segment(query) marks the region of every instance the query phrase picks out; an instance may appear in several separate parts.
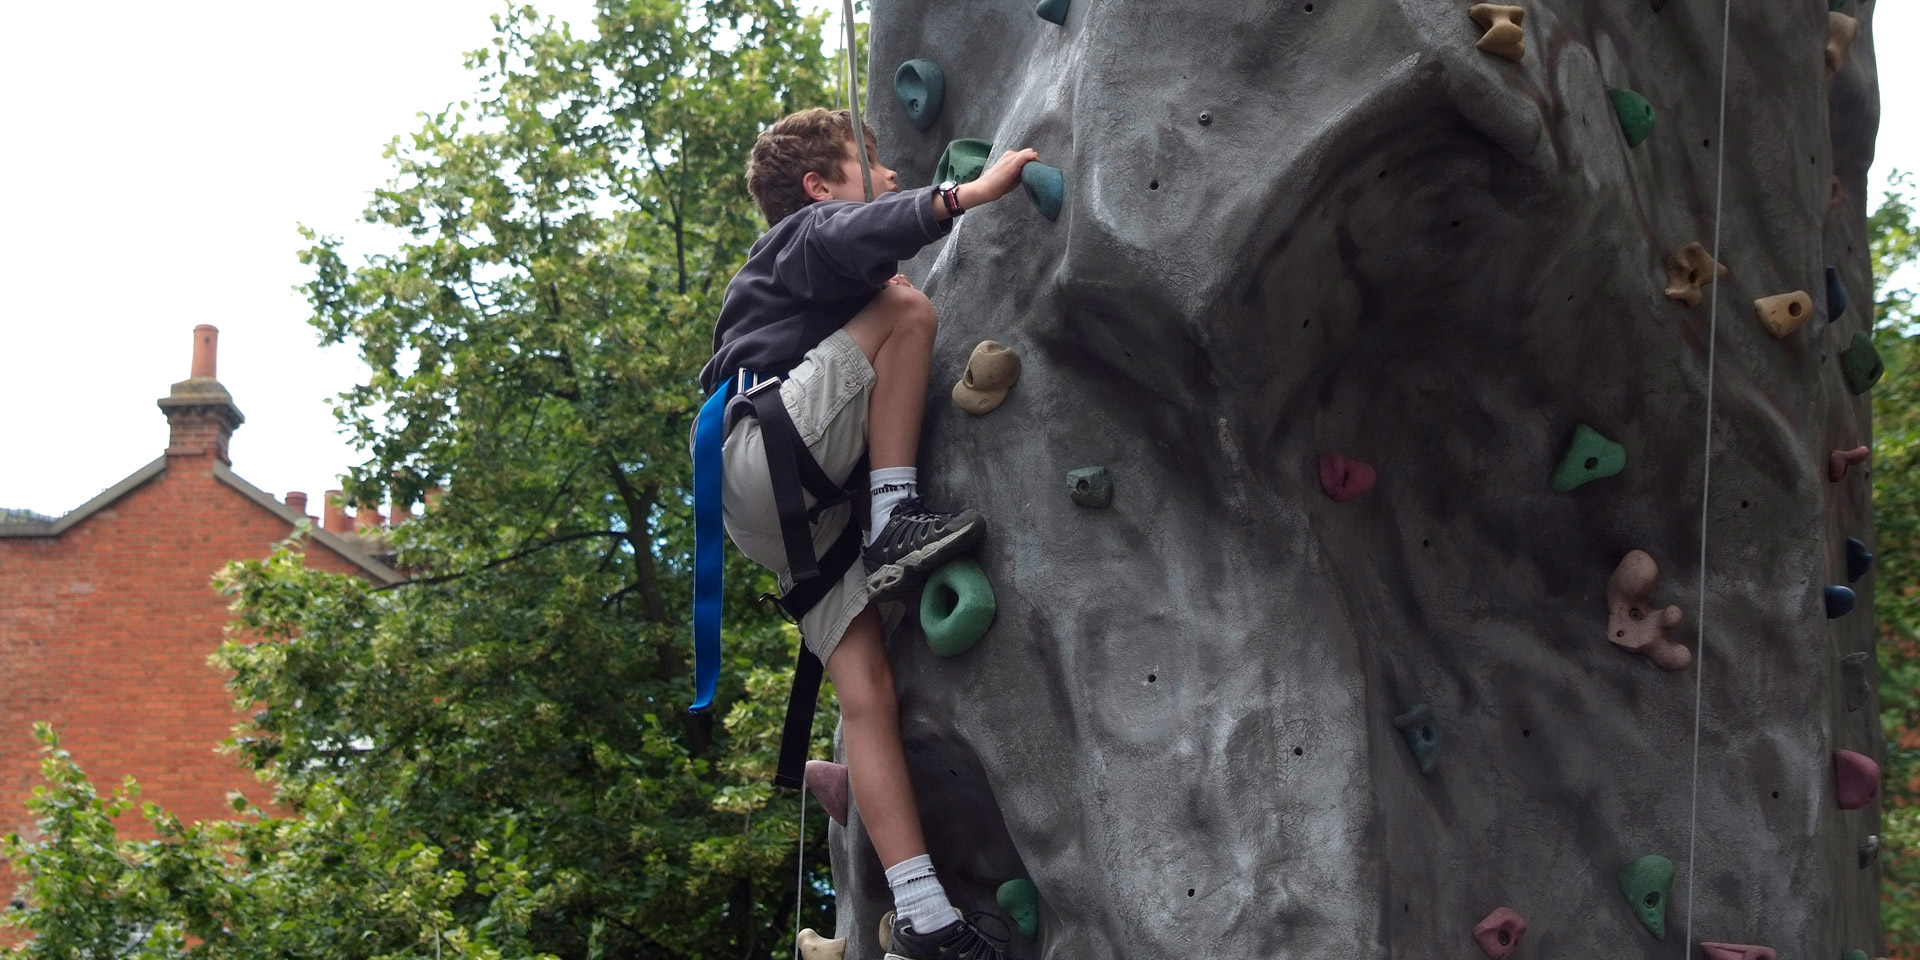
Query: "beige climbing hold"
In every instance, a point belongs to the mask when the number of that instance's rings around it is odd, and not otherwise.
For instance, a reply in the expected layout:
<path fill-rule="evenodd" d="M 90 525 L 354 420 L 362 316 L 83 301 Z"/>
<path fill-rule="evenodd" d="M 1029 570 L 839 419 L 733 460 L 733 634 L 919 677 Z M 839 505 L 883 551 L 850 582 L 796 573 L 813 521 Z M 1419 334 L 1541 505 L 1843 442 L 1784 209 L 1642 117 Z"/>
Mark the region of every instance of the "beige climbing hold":
<path fill-rule="evenodd" d="M 880 919 L 878 930 L 878 942 L 883 952 L 891 949 L 891 934 L 896 911 L 888 910 Z"/>
<path fill-rule="evenodd" d="M 1481 51 L 1516 62 L 1523 58 L 1525 51 L 1524 33 L 1521 26 L 1525 11 L 1520 7 L 1478 2 L 1470 8 L 1469 15 L 1485 31 L 1476 46 Z"/>
<path fill-rule="evenodd" d="M 1863 445 L 1847 450 L 1832 450 L 1829 455 L 1828 478 L 1830 482 L 1839 483 L 1845 478 L 1851 466 L 1866 463 L 1871 457 L 1871 448 Z"/>
<path fill-rule="evenodd" d="M 953 387 L 952 398 L 954 403 L 970 414 L 983 415 L 996 409 L 1004 400 L 1008 392 L 1019 380 L 1021 373 L 1021 362 L 1017 353 L 995 341 L 988 340 L 981 343 L 974 349 L 962 378 Z"/>
<path fill-rule="evenodd" d="M 1701 288 L 1717 279 L 1725 279 L 1730 273 L 1725 265 L 1717 264 L 1704 246 L 1696 241 L 1680 249 L 1668 259 L 1667 268 L 1669 282 L 1665 292 L 1666 296 L 1689 307 L 1697 306 L 1702 298 Z"/>
<path fill-rule="evenodd" d="M 1845 66 L 1849 52 L 1859 29 L 1859 23 L 1856 18 L 1837 12 L 1829 12 L 1828 21 L 1828 32 L 1825 48 L 1825 67 L 1826 77 L 1830 80 L 1841 69 Z"/>
<path fill-rule="evenodd" d="M 1656 610 L 1645 602 L 1658 578 L 1658 565 L 1648 553 L 1636 549 L 1628 553 L 1616 568 L 1608 582 L 1609 638 L 1616 646 L 1649 658 L 1664 669 L 1671 671 L 1685 670 L 1692 664 L 1691 650 L 1667 637 L 1667 632 L 1680 624 L 1683 611 L 1676 605 Z"/>
<path fill-rule="evenodd" d="M 801 960 L 843 960 L 846 948 L 846 938 L 828 939 L 822 937 L 810 928 L 800 930 L 797 939 L 797 945 Z"/>
<path fill-rule="evenodd" d="M 1806 292 L 1797 290 L 1789 293 L 1779 294 L 1758 299 L 1754 303 L 1756 317 L 1773 337 L 1782 338 L 1791 334 L 1808 320 L 1812 314 L 1812 300 Z"/>

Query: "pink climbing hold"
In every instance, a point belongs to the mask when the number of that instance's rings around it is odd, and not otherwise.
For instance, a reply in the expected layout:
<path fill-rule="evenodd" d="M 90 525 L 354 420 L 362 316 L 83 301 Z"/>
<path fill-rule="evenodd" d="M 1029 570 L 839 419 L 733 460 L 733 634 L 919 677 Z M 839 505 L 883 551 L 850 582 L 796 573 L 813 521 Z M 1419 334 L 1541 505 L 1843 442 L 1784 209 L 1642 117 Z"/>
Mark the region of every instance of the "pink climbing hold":
<path fill-rule="evenodd" d="M 1377 479 L 1377 472 L 1370 465 L 1335 452 L 1329 452 L 1319 455 L 1318 464 L 1321 485 L 1326 495 L 1336 503 L 1348 502 L 1364 494 L 1373 487 Z"/>
<path fill-rule="evenodd" d="M 1473 935 L 1478 944 L 1491 960 L 1507 960 L 1518 947 L 1528 925 L 1521 916 L 1509 908 L 1502 906 L 1494 910 L 1473 928 Z"/>
<path fill-rule="evenodd" d="M 1720 943 L 1714 942 L 1701 942 L 1699 945 L 1706 960 L 1778 960 L 1775 949 L 1764 946 Z"/>
<path fill-rule="evenodd" d="M 835 822 L 844 827 L 847 822 L 849 787 L 848 771 L 845 765 L 829 761 L 809 760 L 806 765 L 804 776 L 807 791 L 812 793 Z"/>
<path fill-rule="evenodd" d="M 1683 611 L 1675 604 L 1656 610 L 1646 602 L 1658 578 L 1658 565 L 1647 552 L 1635 549 L 1629 552 L 1619 564 L 1608 582 L 1609 638 L 1615 645 L 1653 660 L 1657 665 L 1669 671 L 1685 670 L 1691 665 L 1692 653 L 1688 648 L 1667 636 L 1667 632 L 1680 624 Z"/>
<path fill-rule="evenodd" d="M 1839 807 L 1844 810 L 1860 809 L 1872 801 L 1877 794 L 1881 775 L 1880 767 L 1875 761 L 1859 753 L 1842 749 L 1834 752 L 1834 763 L 1837 786 L 1837 798 Z"/>
<path fill-rule="evenodd" d="M 1828 469 L 1828 478 L 1830 482 L 1839 482 L 1845 478 L 1850 466 L 1857 465 L 1867 462 L 1870 456 L 1870 447 L 1860 446 L 1849 450 L 1835 450 L 1830 453 Z"/>

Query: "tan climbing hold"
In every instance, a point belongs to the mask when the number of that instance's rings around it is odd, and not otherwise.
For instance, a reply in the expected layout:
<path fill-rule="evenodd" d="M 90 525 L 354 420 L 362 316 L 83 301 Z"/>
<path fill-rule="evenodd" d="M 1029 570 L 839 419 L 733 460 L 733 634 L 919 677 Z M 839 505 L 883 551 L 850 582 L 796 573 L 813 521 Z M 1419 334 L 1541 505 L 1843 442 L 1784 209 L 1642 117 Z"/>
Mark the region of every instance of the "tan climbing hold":
<path fill-rule="evenodd" d="M 1726 265 L 1717 264 L 1704 246 L 1696 241 L 1680 249 L 1668 259 L 1667 268 L 1669 282 L 1665 292 L 1666 296 L 1689 307 L 1697 306 L 1702 298 L 1701 287 L 1730 275 Z"/>
<path fill-rule="evenodd" d="M 797 939 L 797 945 L 801 960 L 843 960 L 846 948 L 846 938 L 828 939 L 822 937 L 810 928 L 800 930 Z"/>
<path fill-rule="evenodd" d="M 1608 582 L 1609 638 L 1616 646 L 1649 658 L 1664 669 L 1671 671 L 1685 670 L 1692 664 L 1691 650 L 1667 637 L 1667 632 L 1680 624 L 1683 611 L 1676 605 L 1654 610 L 1646 601 L 1658 578 L 1658 565 L 1648 553 L 1636 549 L 1628 553 L 1616 568 Z"/>
<path fill-rule="evenodd" d="M 1830 482 L 1838 483 L 1845 478 L 1851 466 L 1865 463 L 1870 459 L 1871 451 L 1869 447 L 1863 445 L 1849 450 L 1834 450 L 1830 452 L 1828 478 Z"/>
<path fill-rule="evenodd" d="M 1828 21 L 1828 32 L 1825 48 L 1825 72 L 1829 81 L 1841 69 L 1845 66 L 1849 52 L 1859 29 L 1859 24 L 1856 18 L 1837 12 L 1829 12 Z"/>
<path fill-rule="evenodd" d="M 1471 6 L 1469 15 L 1485 32 L 1476 45 L 1480 51 L 1516 62 L 1523 58 L 1525 51 L 1524 33 L 1521 26 L 1525 11 L 1522 7 L 1482 3 Z"/>
<path fill-rule="evenodd" d="M 1782 338 L 1792 334 L 1812 316 L 1812 300 L 1806 292 L 1797 290 L 1789 293 L 1779 294 L 1758 299 L 1754 303 L 1756 317 L 1773 337 Z"/>
<path fill-rule="evenodd" d="M 952 390 L 953 402 L 970 414 L 983 415 L 996 409 L 1004 400 L 1008 392 L 1019 380 L 1021 373 L 1021 362 L 1017 353 L 995 341 L 981 342 L 974 350 L 963 375 Z"/>

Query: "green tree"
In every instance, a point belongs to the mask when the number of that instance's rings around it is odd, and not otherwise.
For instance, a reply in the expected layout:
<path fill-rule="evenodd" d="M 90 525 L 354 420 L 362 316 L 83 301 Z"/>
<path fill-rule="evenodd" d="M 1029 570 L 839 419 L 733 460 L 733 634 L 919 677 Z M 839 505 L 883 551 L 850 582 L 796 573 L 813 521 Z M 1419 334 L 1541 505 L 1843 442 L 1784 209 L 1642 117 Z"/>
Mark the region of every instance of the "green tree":
<path fill-rule="evenodd" d="M 602 0 L 591 37 L 519 5 L 496 17 L 492 48 L 469 55 L 481 91 L 389 146 L 396 174 L 366 212 L 397 235 L 394 248 L 351 265 L 337 241 L 309 232 L 307 293 L 323 341 L 356 346 L 373 374 L 341 398 L 337 413 L 369 458 L 344 481 L 349 503 L 417 504 L 437 489 L 434 507 L 389 534 L 408 583 L 390 590 L 304 567 L 298 536 L 263 563 L 234 564 L 225 574 L 240 628 L 215 658 L 256 720 L 232 745 L 297 818 L 180 828 L 159 841 L 191 857 L 196 894 L 115 900 L 114 936 L 183 929 L 207 956 L 436 956 L 453 942 L 512 955 L 733 958 L 784 954 L 795 923 L 825 926 L 824 818 L 809 822 L 811 881 L 796 890 L 797 803 L 769 785 L 797 634 L 755 598 L 773 583 L 735 554 L 730 559 L 723 723 L 709 752 L 692 751 L 681 719 L 692 692 L 689 631 L 692 541 L 688 431 L 701 398 L 695 383 L 726 282 L 763 226 L 743 188 L 746 153 L 759 129 L 787 111 L 834 101 L 821 21 L 793 0 Z M 112 837 L 110 816 L 86 818 L 87 858 L 66 846 L 83 824 L 41 809 L 47 841 L 14 841 L 9 853 L 30 871 L 124 877 L 129 889 L 150 890 L 155 850 Z M 83 914 L 70 888 L 36 882 L 17 921 L 51 945 Z M 48 804 L 101 809 L 68 761 L 54 754 Z M 383 884 L 398 904 L 361 943 L 359 903 Z M 312 938 L 290 954 L 262 925 L 304 927 Z M 816 718 L 817 750 L 826 750 L 833 715 Z"/>
<path fill-rule="evenodd" d="M 1890 189 L 1868 221 L 1875 283 L 1873 336 L 1887 372 L 1872 394 L 1874 425 L 1873 477 L 1876 551 L 1875 603 L 1880 625 L 1878 654 L 1881 718 L 1889 743 L 1883 805 L 1883 920 L 1891 953 L 1908 959 L 1920 957 L 1920 833 L 1920 629 L 1920 349 L 1912 289 L 1896 281 L 1920 256 L 1908 194 L 1911 176 L 1895 172 Z"/>

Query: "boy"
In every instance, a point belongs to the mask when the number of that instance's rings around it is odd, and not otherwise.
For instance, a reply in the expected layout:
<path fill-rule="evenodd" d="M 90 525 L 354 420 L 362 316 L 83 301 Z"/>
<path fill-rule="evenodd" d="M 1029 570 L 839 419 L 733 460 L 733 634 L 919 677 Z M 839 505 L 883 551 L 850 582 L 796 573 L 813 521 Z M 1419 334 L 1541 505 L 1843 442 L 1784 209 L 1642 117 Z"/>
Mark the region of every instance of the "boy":
<path fill-rule="evenodd" d="M 758 413 L 727 424 L 720 462 L 725 529 L 745 555 L 776 572 L 790 598 L 796 587 L 791 568 L 818 562 L 821 575 L 807 582 L 821 596 L 799 616 L 802 641 L 824 664 L 840 699 L 850 785 L 896 901 L 889 960 L 1001 960 L 1004 954 L 951 906 L 928 858 L 902 749 L 894 688 L 876 601 L 912 590 L 934 568 L 969 549 L 985 531 L 979 512 L 942 513 L 927 508 L 918 496 L 916 456 L 937 321 L 930 300 L 896 273 L 898 263 L 950 231 L 952 217 L 1011 192 L 1034 150 L 1009 151 L 972 183 L 899 191 L 896 174 L 878 163 L 875 134 L 863 130 L 875 199 L 867 203 L 849 114 L 815 108 L 781 119 L 757 138 L 748 167 L 748 189 L 770 225 L 728 287 L 714 336 L 715 355 L 699 377 L 708 393 L 739 376 Z M 804 447 L 833 485 L 845 484 L 864 453 L 870 459 L 871 525 L 861 559 L 831 581 L 834 549 L 853 522 L 852 507 L 813 494 L 826 480 L 807 483 L 808 525 L 796 530 L 798 494 L 790 492 L 785 539 L 774 470 L 794 489 L 793 471 L 780 465 L 784 441 L 762 421 L 781 418 L 782 407 Z M 778 409 L 765 393 L 777 378 Z"/>

